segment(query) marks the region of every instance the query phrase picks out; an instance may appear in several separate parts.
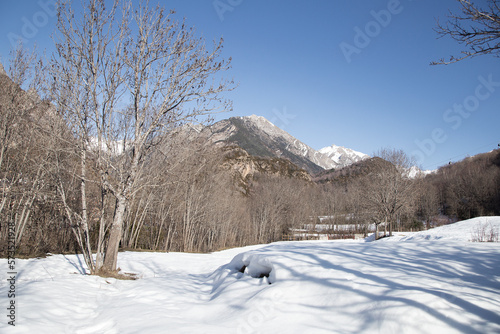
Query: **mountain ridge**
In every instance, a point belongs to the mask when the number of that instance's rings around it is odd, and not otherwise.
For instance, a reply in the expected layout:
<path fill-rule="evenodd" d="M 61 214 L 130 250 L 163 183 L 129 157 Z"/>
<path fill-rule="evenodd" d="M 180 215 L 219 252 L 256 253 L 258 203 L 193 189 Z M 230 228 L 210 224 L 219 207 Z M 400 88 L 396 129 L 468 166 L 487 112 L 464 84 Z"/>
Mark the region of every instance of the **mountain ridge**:
<path fill-rule="evenodd" d="M 260 157 L 277 158 L 285 158 L 314 175 L 325 170 L 341 168 L 371 157 L 367 155 L 342 146 L 332 145 L 319 150 L 314 149 L 272 123 L 263 116 L 252 115 L 250 116 L 238 116 L 219 121 L 208 127 L 207 131 L 209 139 L 215 143 L 231 143 L 237 145 L 252 155 Z"/>

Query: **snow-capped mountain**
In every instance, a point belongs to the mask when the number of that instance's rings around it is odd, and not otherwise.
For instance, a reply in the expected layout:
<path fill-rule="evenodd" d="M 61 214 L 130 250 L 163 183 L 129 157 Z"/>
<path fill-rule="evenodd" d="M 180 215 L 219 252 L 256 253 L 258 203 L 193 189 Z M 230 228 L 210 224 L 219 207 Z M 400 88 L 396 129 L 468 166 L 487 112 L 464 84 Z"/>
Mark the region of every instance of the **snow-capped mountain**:
<path fill-rule="evenodd" d="M 437 173 L 437 170 L 422 170 L 418 167 L 416 166 L 412 166 L 407 172 L 407 176 L 412 179 L 424 177 L 431 174 Z"/>
<path fill-rule="evenodd" d="M 335 145 L 331 145 L 331 146 L 320 149 L 319 152 L 320 153 L 327 156 L 331 159 L 332 163 L 331 167 L 324 167 L 328 169 L 333 168 L 344 167 L 352 164 L 359 161 L 370 158 L 368 155 L 351 149 Z"/>
<path fill-rule="evenodd" d="M 209 128 L 209 136 L 213 142 L 226 142 L 235 143 L 252 155 L 263 157 L 269 157 L 286 158 L 298 166 L 305 169 L 313 174 L 323 171 L 324 169 L 341 168 L 349 165 L 353 163 L 369 157 L 365 154 L 346 148 L 333 145 L 318 151 L 307 145 L 278 127 L 262 116 L 250 115 L 252 116 L 234 117 L 216 123 Z"/>

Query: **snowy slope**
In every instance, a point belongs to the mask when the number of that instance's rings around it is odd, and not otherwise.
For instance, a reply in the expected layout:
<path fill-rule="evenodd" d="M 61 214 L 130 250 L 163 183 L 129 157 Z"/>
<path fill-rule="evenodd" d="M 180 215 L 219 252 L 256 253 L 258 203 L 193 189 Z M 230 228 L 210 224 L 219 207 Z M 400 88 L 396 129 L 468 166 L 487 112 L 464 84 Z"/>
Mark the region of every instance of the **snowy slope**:
<path fill-rule="evenodd" d="M 394 238 L 384 239 L 386 241 L 411 241 L 434 240 L 446 240 L 468 242 L 483 238 L 488 240 L 492 232 L 498 239 L 500 236 L 500 220 L 496 217 L 480 217 L 472 219 L 458 222 L 451 224 L 438 227 L 425 231 L 410 233 L 399 233 Z"/>
<path fill-rule="evenodd" d="M 211 254 L 159 253 L 124 252 L 119 255 L 119 265 L 123 271 L 137 273 L 141 278 L 135 281 L 120 281 L 84 275 L 80 257 L 56 255 L 41 259 L 19 260 L 16 290 L 17 319 L 15 329 L 7 325 L 5 315 L 0 323 L 0 333 L 287 333 L 500 333 L 500 243 L 473 243 L 467 241 L 472 227 L 485 222 L 484 218 L 459 223 L 429 231 L 372 242 L 356 241 L 284 242 L 228 250 Z M 0 285 L 1 302 L 6 306 L 7 282 L 3 276 Z M 500 226 L 500 217 L 487 218 L 491 226 Z"/>

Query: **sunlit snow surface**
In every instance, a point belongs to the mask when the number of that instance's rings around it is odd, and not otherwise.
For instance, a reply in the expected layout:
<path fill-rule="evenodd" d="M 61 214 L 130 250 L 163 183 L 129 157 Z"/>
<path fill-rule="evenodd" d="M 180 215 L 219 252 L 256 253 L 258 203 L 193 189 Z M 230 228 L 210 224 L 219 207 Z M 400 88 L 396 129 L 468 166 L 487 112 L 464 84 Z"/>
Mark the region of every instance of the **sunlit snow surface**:
<path fill-rule="evenodd" d="M 82 274 L 81 258 L 74 255 L 55 255 L 45 259 L 17 260 L 16 303 L 16 327 L 7 325 L 7 280 L 2 278 L 0 289 L 3 313 L 0 325 L 0 333 L 385 333 L 500 333 L 500 243 L 469 243 L 476 225 L 486 223 L 498 229 L 500 225 L 500 217 L 476 219 L 413 234 L 406 233 L 374 242 L 353 241 L 284 242 L 242 248 L 207 254 L 125 252 L 119 255 L 119 267 L 125 272 L 137 273 L 141 279 L 134 281 L 121 281 Z"/>

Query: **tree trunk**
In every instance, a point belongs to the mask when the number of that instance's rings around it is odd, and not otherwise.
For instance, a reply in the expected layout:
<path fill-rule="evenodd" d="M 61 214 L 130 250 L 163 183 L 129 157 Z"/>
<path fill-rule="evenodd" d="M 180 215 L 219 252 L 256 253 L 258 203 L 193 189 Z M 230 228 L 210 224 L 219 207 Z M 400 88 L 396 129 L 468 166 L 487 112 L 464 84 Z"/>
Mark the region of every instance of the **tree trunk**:
<path fill-rule="evenodd" d="M 99 231 L 97 243 L 96 260 L 95 266 L 97 271 L 103 267 L 104 255 L 105 244 L 106 226 L 105 212 L 106 200 L 106 193 L 101 185 L 101 209 L 100 207 L 101 214 L 99 226 Z"/>
<path fill-rule="evenodd" d="M 104 259 L 103 269 L 107 271 L 116 271 L 117 267 L 117 260 L 118 252 L 123 230 L 123 226 L 125 217 L 126 205 L 126 199 L 122 197 L 117 199 L 117 205 L 110 233 L 109 240 L 106 252 Z"/>
<path fill-rule="evenodd" d="M 81 234 L 83 234 L 82 246 L 86 248 L 81 251 L 84 252 L 84 257 L 91 272 L 92 275 L 96 269 L 93 259 L 91 243 L 90 242 L 90 237 L 88 221 L 88 214 L 87 197 L 86 184 L 87 158 L 85 144 L 82 140 L 81 155 L 81 179 L 80 184 L 82 212 L 81 219 Z"/>

